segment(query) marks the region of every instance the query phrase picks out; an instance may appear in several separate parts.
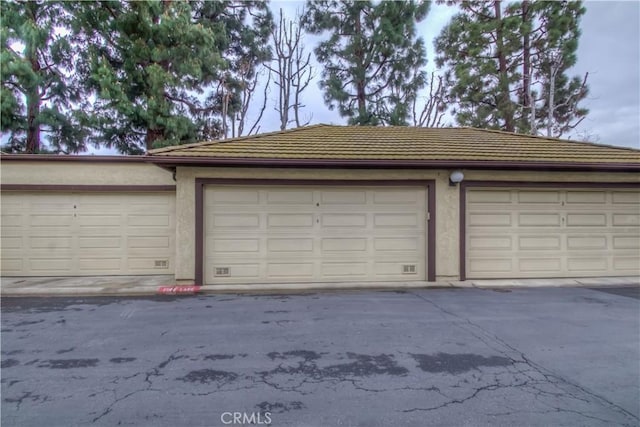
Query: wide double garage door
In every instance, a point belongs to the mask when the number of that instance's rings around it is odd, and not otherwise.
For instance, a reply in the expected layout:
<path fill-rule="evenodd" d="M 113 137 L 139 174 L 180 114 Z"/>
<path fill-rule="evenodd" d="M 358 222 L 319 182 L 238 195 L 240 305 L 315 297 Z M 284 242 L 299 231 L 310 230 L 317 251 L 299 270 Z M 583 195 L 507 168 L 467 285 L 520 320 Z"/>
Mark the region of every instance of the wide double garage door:
<path fill-rule="evenodd" d="M 206 185 L 204 189 L 204 264 L 204 284 L 234 283 L 333 282 L 356 281 L 406 281 L 427 280 L 427 191 L 426 187 L 320 186 L 263 186 Z"/>
<path fill-rule="evenodd" d="M 466 191 L 466 231 L 465 236 L 466 258 L 466 278 L 518 278 L 616 276 L 632 276 L 640 274 L 640 192 L 636 189 L 528 188 L 479 188 L 469 187 Z"/>
<path fill-rule="evenodd" d="M 64 276 L 173 274 L 175 228 L 175 196 L 173 192 L 136 193 L 118 192 L 91 193 L 87 192 L 17 192 L 3 191 L 1 198 L 1 254 L 2 276 Z"/>

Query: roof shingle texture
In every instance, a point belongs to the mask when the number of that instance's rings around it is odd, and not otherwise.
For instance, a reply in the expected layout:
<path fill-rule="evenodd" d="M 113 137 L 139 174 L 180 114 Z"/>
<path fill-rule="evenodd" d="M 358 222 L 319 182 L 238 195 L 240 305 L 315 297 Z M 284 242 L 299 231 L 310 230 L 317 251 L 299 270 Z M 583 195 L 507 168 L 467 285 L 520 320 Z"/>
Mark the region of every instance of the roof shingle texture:
<path fill-rule="evenodd" d="M 524 161 L 594 163 L 640 163 L 640 150 L 497 131 L 471 128 L 438 128 L 339 126 L 321 124 L 284 131 L 230 139 L 168 147 L 149 151 L 152 156 L 228 158 L 366 160 L 426 160 L 481 161 Z"/>

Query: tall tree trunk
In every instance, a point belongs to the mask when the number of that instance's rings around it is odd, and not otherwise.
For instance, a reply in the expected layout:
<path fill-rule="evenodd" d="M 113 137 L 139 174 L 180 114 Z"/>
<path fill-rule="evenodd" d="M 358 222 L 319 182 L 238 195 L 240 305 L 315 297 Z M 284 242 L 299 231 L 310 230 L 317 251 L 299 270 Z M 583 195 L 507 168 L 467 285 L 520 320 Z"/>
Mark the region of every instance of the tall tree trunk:
<path fill-rule="evenodd" d="M 552 64 L 549 78 L 548 99 L 547 124 L 547 137 L 552 137 L 553 119 L 555 107 L 555 90 L 556 69 L 556 64 Z"/>
<path fill-rule="evenodd" d="M 41 102 L 41 97 L 38 82 L 32 82 L 26 93 L 27 121 L 27 130 L 25 152 L 31 154 L 39 152 L 41 143 L 41 131 L 39 121 Z M 33 40 L 26 38 L 25 57 L 29 61 L 31 68 L 36 76 L 40 77 L 40 73 L 41 69 L 37 54 L 38 54 L 37 48 Z M 27 4 L 27 13 L 31 15 L 31 19 L 34 25 L 38 24 L 37 10 L 39 6 L 36 2 Z"/>
<path fill-rule="evenodd" d="M 523 38 L 523 69 L 522 73 L 523 79 L 523 104 L 524 120 L 530 119 L 529 128 L 530 133 L 535 134 L 535 122 L 534 124 L 535 117 L 530 116 L 532 105 L 531 92 L 530 49 L 530 30 L 528 29 L 524 31 Z M 528 27 L 530 18 L 529 15 L 529 0 L 524 0 L 522 4 L 522 13 L 523 27 Z"/>
<path fill-rule="evenodd" d="M 27 135 L 25 151 L 31 154 L 39 152 L 41 143 L 41 132 L 40 125 L 38 121 L 39 119 L 41 100 L 40 94 L 37 85 L 29 90 L 29 92 L 26 97 L 27 111 Z"/>
<path fill-rule="evenodd" d="M 356 16 L 355 29 L 356 37 L 358 37 L 358 45 L 355 52 L 357 60 L 357 65 L 358 69 L 357 74 L 363 74 L 357 76 L 356 89 L 358 108 L 360 120 L 366 116 L 366 83 L 364 58 L 365 54 L 363 46 L 362 26 L 361 19 L 361 10 L 357 3 L 353 6 L 358 7 Z"/>
<path fill-rule="evenodd" d="M 499 85 L 500 89 L 499 98 L 499 110 L 503 117 L 505 124 L 505 130 L 509 132 L 514 132 L 515 130 L 513 111 L 510 100 L 508 75 L 506 55 L 504 51 L 504 42 L 503 23 L 501 13 L 501 0 L 496 0 L 494 3 L 494 7 L 497 24 L 496 35 L 497 53 L 499 65 Z"/>

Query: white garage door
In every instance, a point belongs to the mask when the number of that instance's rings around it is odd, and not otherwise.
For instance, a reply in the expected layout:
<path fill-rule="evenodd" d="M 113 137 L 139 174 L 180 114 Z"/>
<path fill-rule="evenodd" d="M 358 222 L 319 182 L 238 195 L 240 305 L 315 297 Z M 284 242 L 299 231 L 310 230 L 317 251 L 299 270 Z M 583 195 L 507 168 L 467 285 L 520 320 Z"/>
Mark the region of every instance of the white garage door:
<path fill-rule="evenodd" d="M 466 266 L 467 278 L 522 278 L 555 277 L 622 276 L 640 274 L 640 192 L 636 190 L 538 189 L 476 188 L 467 190 L 466 225 Z"/>
<path fill-rule="evenodd" d="M 166 193 L 20 193 L 2 192 L 2 224 L 2 276 L 61 276 L 151 274 L 171 274 L 173 270 L 174 239 L 175 233 L 175 195 Z"/>
<path fill-rule="evenodd" d="M 426 189 L 407 187 L 293 187 L 289 186 L 271 187 L 205 186 L 205 259 L 204 265 L 205 283 L 250 283 L 426 280 Z"/>

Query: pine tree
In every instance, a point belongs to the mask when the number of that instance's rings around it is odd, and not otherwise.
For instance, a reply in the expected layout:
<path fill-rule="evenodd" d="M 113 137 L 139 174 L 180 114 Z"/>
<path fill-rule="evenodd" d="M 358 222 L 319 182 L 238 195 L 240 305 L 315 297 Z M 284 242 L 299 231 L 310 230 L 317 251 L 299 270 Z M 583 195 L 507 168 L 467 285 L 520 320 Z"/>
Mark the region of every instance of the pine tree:
<path fill-rule="evenodd" d="M 181 2 L 165 0 L 161 1 L 105 1 L 97 3 L 79 3 L 71 6 L 80 18 L 75 32 L 84 38 L 90 49 L 85 61 L 80 64 L 79 72 L 86 77 L 87 89 L 96 93 L 96 99 L 87 104 L 87 120 L 96 131 L 96 140 L 125 153 L 140 153 L 152 148 L 219 137 L 221 133 L 221 123 L 223 100 L 215 89 L 225 82 L 230 86 L 236 84 L 234 77 L 243 59 L 259 57 L 262 51 L 261 36 L 266 40 L 272 17 L 264 4 L 251 2 Z"/>
<path fill-rule="evenodd" d="M 416 23 L 426 16 L 430 3 L 426 1 L 405 1 L 401 2 L 383 1 L 376 4 L 370 1 L 332 0 L 309 0 L 304 24 L 308 31 L 315 34 L 329 33 L 329 38 L 318 45 L 314 51 L 322 68 L 320 85 L 324 92 L 325 103 L 333 110 L 337 107 L 340 116 L 348 118 L 349 124 L 368 125 L 406 125 L 410 112 L 410 105 L 418 90 L 425 85 L 425 72 L 420 72 L 413 76 L 412 71 L 426 64 L 423 40 L 416 37 Z"/>
<path fill-rule="evenodd" d="M 0 8 L 2 23 L 0 32 L 1 52 L 1 131 L 9 136 L 7 145 L 3 150 L 29 153 L 52 152 L 78 153 L 86 150 L 86 133 L 73 106 L 80 98 L 80 93 L 70 76 L 74 59 L 74 55 L 68 29 L 70 17 L 64 10 L 60 2 L 46 1 L 1 1 Z"/>
<path fill-rule="evenodd" d="M 437 62 L 440 67 L 446 67 L 448 80 L 451 85 L 450 96 L 455 105 L 453 113 L 460 125 L 536 134 L 545 127 L 549 136 L 559 136 L 579 123 L 588 111 L 578 105 L 588 92 L 585 78 L 570 78 L 567 74 L 569 68 L 575 64 L 577 45 L 580 34 L 579 21 L 585 10 L 580 1 L 565 2 L 525 1 L 506 4 L 496 0 L 484 2 L 451 2 L 461 10 L 442 31 L 435 43 L 438 54 Z"/>

